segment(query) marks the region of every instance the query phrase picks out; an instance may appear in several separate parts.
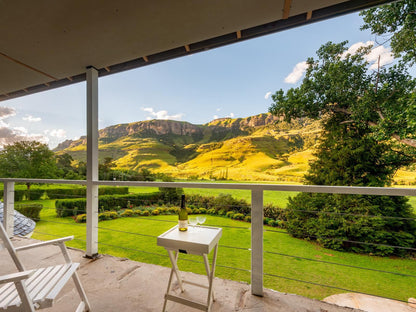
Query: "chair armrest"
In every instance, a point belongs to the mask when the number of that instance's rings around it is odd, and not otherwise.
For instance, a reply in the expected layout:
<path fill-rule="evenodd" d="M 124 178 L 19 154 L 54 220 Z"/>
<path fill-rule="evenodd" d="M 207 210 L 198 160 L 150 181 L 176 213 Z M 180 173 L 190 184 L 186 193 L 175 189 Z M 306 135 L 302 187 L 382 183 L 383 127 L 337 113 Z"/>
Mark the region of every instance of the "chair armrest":
<path fill-rule="evenodd" d="M 57 239 L 46 241 L 29 245 L 22 246 L 18 247 L 15 248 L 16 251 L 20 251 L 30 249 L 44 246 L 53 244 L 64 243 L 64 242 L 72 240 L 74 237 L 75 236 L 67 236 L 69 237 L 65 237 Z"/>
<path fill-rule="evenodd" d="M 33 270 L 28 270 L 30 271 L 26 271 L 15 273 L 2 276 L 0 276 L 0 284 L 2 284 L 12 282 L 16 282 L 21 280 L 26 279 L 33 273 Z"/>

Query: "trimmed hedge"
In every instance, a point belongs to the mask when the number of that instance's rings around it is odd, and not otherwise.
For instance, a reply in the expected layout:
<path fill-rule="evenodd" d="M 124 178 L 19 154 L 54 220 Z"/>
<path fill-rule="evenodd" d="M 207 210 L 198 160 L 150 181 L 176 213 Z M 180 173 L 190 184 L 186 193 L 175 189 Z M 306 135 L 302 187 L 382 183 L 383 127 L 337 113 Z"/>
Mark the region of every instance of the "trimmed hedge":
<path fill-rule="evenodd" d="M 43 208 L 43 205 L 41 204 L 16 204 L 15 206 L 15 210 L 16 210 L 25 216 L 35 221 L 41 220 L 40 219 L 40 212 Z"/>
<path fill-rule="evenodd" d="M 99 196 L 99 209 L 102 213 L 104 211 L 115 210 L 119 207 L 124 208 L 130 206 L 149 205 L 156 204 L 160 199 L 160 192 L 156 192 L 152 193 L 140 194 L 118 195 L 105 195 Z M 79 198 L 77 199 L 60 199 L 56 200 L 55 205 L 57 216 L 60 217 L 74 216 L 80 213 L 85 213 L 86 205 L 86 198 Z"/>
<path fill-rule="evenodd" d="M 42 196 L 46 196 L 50 199 L 74 198 L 81 197 L 86 197 L 86 187 L 70 188 L 57 188 L 46 186 L 37 187 L 32 186 L 32 188 L 28 190 L 26 189 L 15 189 L 15 195 L 14 197 L 15 201 L 32 200 L 39 200 Z M 99 195 L 115 195 L 117 194 L 122 195 L 128 194 L 128 187 L 99 187 Z M 3 197 L 4 191 L 0 189 L 0 197 Z"/>

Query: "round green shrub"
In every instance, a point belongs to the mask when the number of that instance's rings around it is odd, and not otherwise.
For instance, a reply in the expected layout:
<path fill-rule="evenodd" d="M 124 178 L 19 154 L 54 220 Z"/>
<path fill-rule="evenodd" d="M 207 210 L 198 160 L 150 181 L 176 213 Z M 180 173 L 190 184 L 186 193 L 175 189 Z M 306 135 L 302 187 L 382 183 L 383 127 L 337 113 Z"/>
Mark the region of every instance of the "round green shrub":
<path fill-rule="evenodd" d="M 200 210 L 197 208 L 193 208 L 192 211 L 193 214 L 200 214 Z"/>
<path fill-rule="evenodd" d="M 155 209 L 151 211 L 151 215 L 159 215 L 160 213 L 161 212 L 157 209 Z"/>
<path fill-rule="evenodd" d="M 168 207 L 168 212 L 172 214 L 177 214 L 179 210 L 177 207 L 170 207 L 169 209 Z"/>
<path fill-rule="evenodd" d="M 231 218 L 233 218 L 235 213 L 233 211 L 229 211 L 226 213 L 226 217 Z"/>
<path fill-rule="evenodd" d="M 240 213 L 235 213 L 232 217 L 232 219 L 239 220 L 243 220 L 244 218 L 244 214 Z"/>
<path fill-rule="evenodd" d="M 86 214 L 81 214 L 77 216 L 76 215 L 75 222 L 78 223 L 85 223 L 87 219 L 87 218 Z"/>
<path fill-rule="evenodd" d="M 251 216 L 246 216 L 244 219 L 244 221 L 249 222 L 251 222 Z"/>
<path fill-rule="evenodd" d="M 202 214 L 206 214 L 207 213 L 207 209 L 205 208 L 199 208 L 199 213 Z"/>
<path fill-rule="evenodd" d="M 143 216 L 150 216 L 150 212 L 148 210 L 144 210 L 142 213 Z"/>
<path fill-rule="evenodd" d="M 126 209 L 122 214 L 121 212 L 120 216 L 125 217 L 129 217 L 133 216 L 134 213 L 132 209 Z"/>

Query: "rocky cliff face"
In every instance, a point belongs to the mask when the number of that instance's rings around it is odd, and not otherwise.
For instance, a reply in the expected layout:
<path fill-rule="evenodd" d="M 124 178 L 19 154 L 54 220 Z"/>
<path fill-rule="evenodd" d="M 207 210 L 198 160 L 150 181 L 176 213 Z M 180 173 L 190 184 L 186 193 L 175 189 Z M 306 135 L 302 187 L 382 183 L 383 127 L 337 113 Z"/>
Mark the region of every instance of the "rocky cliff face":
<path fill-rule="evenodd" d="M 127 124 L 119 124 L 105 128 L 99 131 L 99 138 L 107 142 L 114 141 L 122 137 L 132 135 L 168 135 L 191 136 L 203 136 L 205 131 L 208 129 L 212 132 L 217 133 L 224 133 L 231 130 L 235 131 L 238 130 L 236 133 L 245 131 L 248 128 L 252 128 L 269 125 L 281 120 L 281 118 L 268 114 L 260 114 L 255 116 L 251 116 L 246 118 L 223 118 L 215 120 L 203 125 L 195 125 L 188 122 L 175 121 L 171 120 L 154 120 L 135 122 Z M 55 151 L 60 151 L 69 148 L 73 148 L 80 145 L 86 144 L 86 137 L 84 136 L 75 141 L 67 140 L 58 145 Z"/>
<path fill-rule="evenodd" d="M 282 120 L 282 118 L 268 113 L 266 114 L 261 114 L 244 118 L 238 118 L 234 119 L 230 118 L 222 118 L 214 120 L 205 125 L 212 127 L 220 127 L 238 129 L 243 130 L 248 127 L 257 127 L 269 125 L 277 122 Z"/>

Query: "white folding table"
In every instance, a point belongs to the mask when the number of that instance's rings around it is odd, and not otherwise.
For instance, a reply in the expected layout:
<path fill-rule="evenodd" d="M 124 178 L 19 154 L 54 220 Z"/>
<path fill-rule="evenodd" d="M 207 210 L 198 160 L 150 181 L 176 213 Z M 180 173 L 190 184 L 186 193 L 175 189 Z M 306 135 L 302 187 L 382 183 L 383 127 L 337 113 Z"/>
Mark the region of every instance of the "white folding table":
<path fill-rule="evenodd" d="M 204 226 L 196 227 L 189 226 L 188 231 L 182 232 L 178 230 L 178 226 L 176 226 L 157 237 L 157 245 L 165 248 L 169 255 L 172 266 L 167 289 L 164 300 L 163 312 L 165 312 L 168 300 L 180 303 L 204 311 L 210 311 L 212 303 L 214 299 L 213 290 L 213 284 L 218 247 L 218 243 L 222 234 L 222 228 Z M 184 280 L 181 275 L 177 263 L 179 253 L 199 255 L 203 257 L 209 285 L 205 285 Z M 172 279 L 175 273 L 181 291 L 184 292 L 183 284 L 185 283 L 205 288 L 208 288 L 207 299 L 205 303 L 188 299 L 174 294 L 170 292 Z M 208 255 L 214 248 L 214 251 L 211 269 L 209 264 Z"/>

